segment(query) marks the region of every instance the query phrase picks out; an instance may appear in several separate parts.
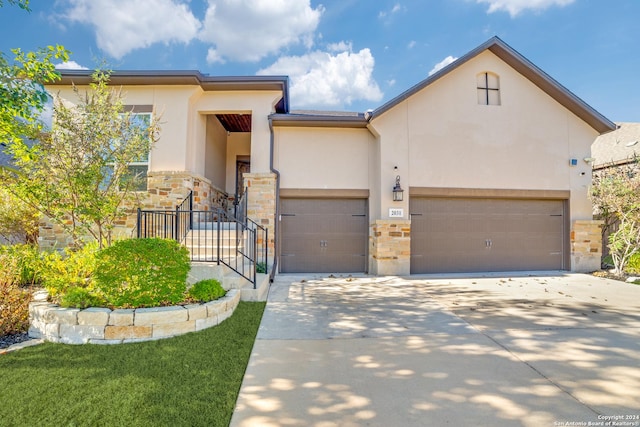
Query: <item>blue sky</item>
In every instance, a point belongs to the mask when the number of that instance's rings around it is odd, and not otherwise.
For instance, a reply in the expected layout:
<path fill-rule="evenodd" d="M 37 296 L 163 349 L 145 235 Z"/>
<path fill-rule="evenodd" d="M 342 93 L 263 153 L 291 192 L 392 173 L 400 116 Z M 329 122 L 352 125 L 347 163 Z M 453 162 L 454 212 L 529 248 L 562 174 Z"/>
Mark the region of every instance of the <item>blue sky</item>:
<path fill-rule="evenodd" d="M 270 74 L 291 76 L 291 109 L 310 109 L 364 111 L 375 108 L 427 77 L 430 72 L 471 50 L 494 35 L 498 36 L 566 87 L 613 121 L 640 121 L 640 0 L 366 0 L 31 0 L 31 14 L 7 3 L 0 10 L 0 50 L 7 54 L 12 47 L 28 50 L 51 44 L 61 44 L 73 52 L 68 67 L 94 67 L 104 59 L 112 69 L 182 70 L 191 69 L 218 76 Z"/>

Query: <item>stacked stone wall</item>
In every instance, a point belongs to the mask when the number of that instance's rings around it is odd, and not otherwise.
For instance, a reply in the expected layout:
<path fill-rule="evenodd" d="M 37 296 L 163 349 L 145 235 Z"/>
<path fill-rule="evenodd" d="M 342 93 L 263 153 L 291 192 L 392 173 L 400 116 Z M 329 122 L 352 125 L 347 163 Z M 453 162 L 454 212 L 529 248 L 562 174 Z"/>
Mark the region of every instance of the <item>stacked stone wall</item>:
<path fill-rule="evenodd" d="M 29 309 L 30 321 L 29 337 L 39 338 L 52 342 L 71 344 L 115 344 L 153 340 L 171 337 L 201 330 L 217 325 L 232 315 L 240 300 L 241 290 L 230 289 L 225 297 L 208 303 L 165 307 L 130 309 L 88 308 L 82 310 L 62 307 L 44 302 L 32 302 Z"/>
<path fill-rule="evenodd" d="M 117 219 L 114 224 L 113 235 L 115 239 L 129 238 L 134 236 L 137 219 L 137 208 L 157 210 L 173 210 L 186 198 L 191 190 L 193 194 L 193 210 L 209 211 L 215 206 L 226 208 L 227 200 L 226 193 L 212 185 L 209 180 L 201 176 L 185 172 L 164 171 L 148 173 L 147 184 L 148 191 L 136 193 L 136 199 L 126 205 L 128 213 Z M 49 250 L 56 249 L 60 250 L 74 245 L 71 238 L 60 226 L 53 224 L 48 218 L 40 222 L 39 233 L 39 244 L 41 248 Z"/>
<path fill-rule="evenodd" d="M 369 246 L 369 273 L 376 275 L 410 275 L 411 235 L 411 220 L 377 220 L 370 225 Z"/>
<path fill-rule="evenodd" d="M 571 259 L 572 265 L 571 270 L 575 272 L 590 272 L 599 270 L 601 266 L 602 248 L 602 233 L 601 228 L 604 221 L 596 220 L 577 220 L 572 223 L 570 236 L 571 250 Z"/>

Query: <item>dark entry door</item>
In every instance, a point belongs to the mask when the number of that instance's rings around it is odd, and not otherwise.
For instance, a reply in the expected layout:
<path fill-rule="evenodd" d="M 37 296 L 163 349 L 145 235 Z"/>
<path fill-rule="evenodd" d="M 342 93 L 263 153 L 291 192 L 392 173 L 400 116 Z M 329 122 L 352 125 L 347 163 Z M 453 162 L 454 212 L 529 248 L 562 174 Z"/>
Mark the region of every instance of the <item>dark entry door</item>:
<path fill-rule="evenodd" d="M 368 230 L 367 199 L 295 199 L 281 199 L 280 212 L 281 248 L 280 271 L 289 273 L 306 272 L 317 272 L 321 273 L 332 272 L 364 272 L 366 268 L 366 254 Z"/>

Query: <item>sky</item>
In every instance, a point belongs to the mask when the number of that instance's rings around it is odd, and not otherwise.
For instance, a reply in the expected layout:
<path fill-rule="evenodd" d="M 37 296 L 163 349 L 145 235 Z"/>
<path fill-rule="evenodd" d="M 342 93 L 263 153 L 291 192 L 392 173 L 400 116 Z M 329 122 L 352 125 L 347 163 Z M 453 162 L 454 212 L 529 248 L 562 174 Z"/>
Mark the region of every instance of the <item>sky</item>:
<path fill-rule="evenodd" d="M 70 62 L 58 66 L 64 68 L 94 68 L 105 62 L 112 70 L 195 70 L 213 76 L 288 75 L 290 79 L 290 102 L 292 110 L 366 111 L 380 106 L 494 36 L 500 38 L 610 120 L 620 122 L 640 122 L 640 0 L 214 0 L 30 0 L 30 14 L 6 2 L 0 10 L 0 51 L 10 57 L 10 49 L 17 48 L 27 51 L 53 44 L 63 45 L 72 52 Z"/>

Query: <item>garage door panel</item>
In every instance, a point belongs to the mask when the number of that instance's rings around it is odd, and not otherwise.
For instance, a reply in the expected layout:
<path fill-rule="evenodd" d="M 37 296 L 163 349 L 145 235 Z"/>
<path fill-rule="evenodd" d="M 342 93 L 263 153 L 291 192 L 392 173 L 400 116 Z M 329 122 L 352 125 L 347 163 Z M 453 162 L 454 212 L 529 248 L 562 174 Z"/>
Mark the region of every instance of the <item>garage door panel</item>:
<path fill-rule="evenodd" d="M 564 225 L 564 202 L 559 200 L 412 198 L 410 204 L 410 211 L 412 220 L 411 273 L 465 272 L 562 269 L 564 265 Z"/>
<path fill-rule="evenodd" d="M 294 273 L 307 272 L 364 272 L 366 265 L 366 249 L 368 238 L 367 199 L 281 199 L 281 271 Z"/>

